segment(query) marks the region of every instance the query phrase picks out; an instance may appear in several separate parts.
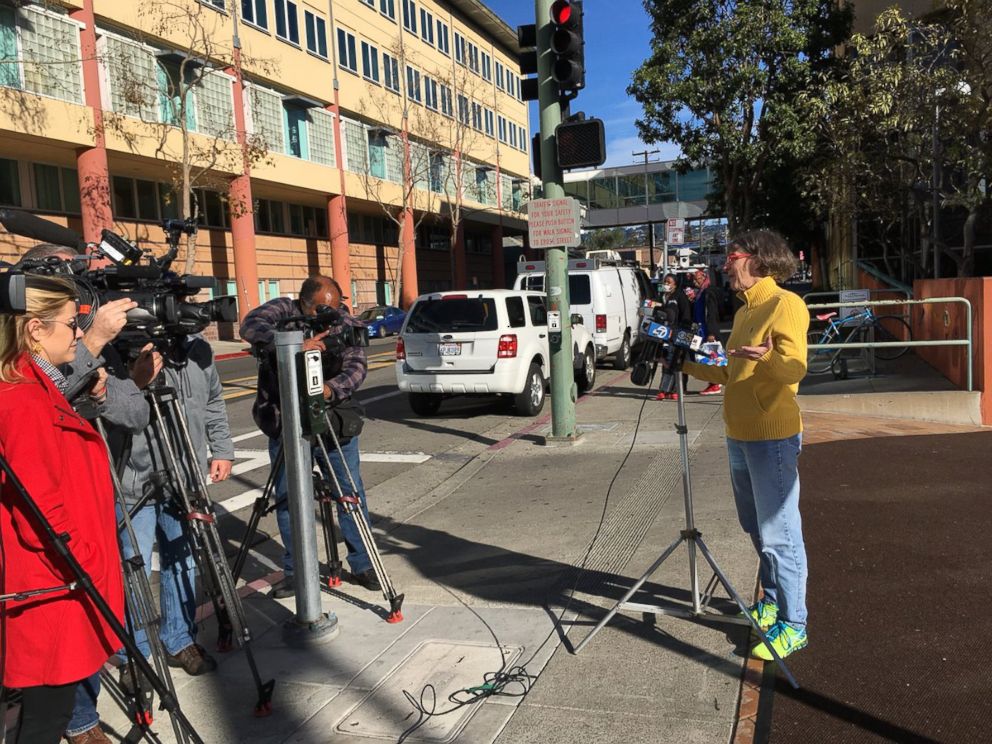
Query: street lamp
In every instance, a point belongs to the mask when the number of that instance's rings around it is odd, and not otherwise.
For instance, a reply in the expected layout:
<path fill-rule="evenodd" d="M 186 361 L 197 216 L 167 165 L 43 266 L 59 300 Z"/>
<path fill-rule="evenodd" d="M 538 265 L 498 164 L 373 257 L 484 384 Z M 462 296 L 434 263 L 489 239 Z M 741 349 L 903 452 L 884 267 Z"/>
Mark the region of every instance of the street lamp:
<path fill-rule="evenodd" d="M 648 178 L 648 167 L 649 157 L 654 154 L 658 154 L 660 150 L 657 149 L 648 151 L 633 152 L 631 156 L 638 157 L 643 156 L 644 160 L 645 215 L 646 219 L 646 226 L 648 230 L 649 261 L 650 269 L 650 276 L 654 279 L 655 271 L 655 260 L 654 255 L 655 245 L 653 224 L 650 219 Z"/>

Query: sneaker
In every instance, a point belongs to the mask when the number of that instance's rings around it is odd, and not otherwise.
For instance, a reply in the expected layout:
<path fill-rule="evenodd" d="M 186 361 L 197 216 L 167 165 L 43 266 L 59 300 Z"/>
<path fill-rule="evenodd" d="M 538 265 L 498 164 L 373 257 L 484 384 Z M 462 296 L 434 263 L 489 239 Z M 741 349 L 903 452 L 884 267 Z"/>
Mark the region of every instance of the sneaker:
<path fill-rule="evenodd" d="M 778 608 L 776 604 L 760 600 L 748 609 L 750 615 L 758 625 L 762 631 L 767 631 L 777 622 L 778 612 Z"/>
<path fill-rule="evenodd" d="M 97 725 L 79 734 L 73 735 L 65 735 L 70 744 L 113 744 L 112 740 L 104 733 L 99 723 Z"/>
<path fill-rule="evenodd" d="M 795 652 L 800 650 L 808 645 L 808 637 L 805 629 L 797 629 L 779 620 L 765 634 L 768 641 L 777 653 L 779 658 L 783 659 Z M 753 647 L 751 653 L 753 657 L 767 661 L 774 661 L 774 656 L 764 643 L 760 642 Z"/>
<path fill-rule="evenodd" d="M 661 401 L 666 400 L 667 396 L 667 394 L 663 392 L 659 392 L 655 397 L 656 400 Z"/>
<path fill-rule="evenodd" d="M 283 599 L 295 596 L 295 583 L 292 576 L 287 576 L 272 586 L 269 596 L 275 599 Z"/>
<path fill-rule="evenodd" d="M 194 643 L 181 650 L 175 655 L 167 655 L 167 662 L 169 667 L 182 668 L 189 676 L 198 676 L 215 670 L 217 666 L 216 660 L 210 657 L 202 647 Z"/>
<path fill-rule="evenodd" d="M 723 393 L 722 385 L 718 384 L 711 384 L 698 393 L 703 396 L 714 395 L 718 395 Z"/>
<path fill-rule="evenodd" d="M 375 572 L 372 568 L 367 570 L 353 575 L 353 581 L 366 589 L 372 591 L 381 591 L 381 585 Z"/>
<path fill-rule="evenodd" d="M 679 394 L 677 393 L 670 393 L 666 396 L 668 400 L 676 401 L 676 403 L 679 399 Z"/>

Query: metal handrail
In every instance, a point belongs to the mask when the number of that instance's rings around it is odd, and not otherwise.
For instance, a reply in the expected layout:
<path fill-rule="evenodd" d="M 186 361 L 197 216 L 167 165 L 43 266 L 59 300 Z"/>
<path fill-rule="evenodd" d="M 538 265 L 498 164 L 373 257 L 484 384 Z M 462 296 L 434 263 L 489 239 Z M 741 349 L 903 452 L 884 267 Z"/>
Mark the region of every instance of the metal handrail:
<path fill-rule="evenodd" d="M 827 303 L 807 305 L 809 310 L 849 307 L 861 308 L 872 307 L 923 305 L 943 303 L 957 303 L 966 305 L 966 339 L 952 339 L 925 341 L 888 342 L 866 342 L 831 344 L 811 344 L 808 348 L 817 349 L 872 348 L 889 347 L 941 346 L 967 346 L 967 392 L 973 392 L 973 366 L 972 303 L 965 297 L 942 297 L 916 300 L 896 300 L 864 301 L 849 303 Z"/>

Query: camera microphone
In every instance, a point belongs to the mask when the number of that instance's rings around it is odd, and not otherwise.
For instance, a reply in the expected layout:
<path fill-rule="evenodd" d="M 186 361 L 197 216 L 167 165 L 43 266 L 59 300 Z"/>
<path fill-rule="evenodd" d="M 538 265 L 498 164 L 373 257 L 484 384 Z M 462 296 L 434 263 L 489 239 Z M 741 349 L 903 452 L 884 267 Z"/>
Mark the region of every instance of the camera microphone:
<path fill-rule="evenodd" d="M 72 248 L 79 252 L 85 251 L 86 245 L 79 234 L 74 231 L 46 220 L 24 211 L 11 209 L 0 209 L 0 222 L 8 232 L 37 240 L 43 242 Z"/>

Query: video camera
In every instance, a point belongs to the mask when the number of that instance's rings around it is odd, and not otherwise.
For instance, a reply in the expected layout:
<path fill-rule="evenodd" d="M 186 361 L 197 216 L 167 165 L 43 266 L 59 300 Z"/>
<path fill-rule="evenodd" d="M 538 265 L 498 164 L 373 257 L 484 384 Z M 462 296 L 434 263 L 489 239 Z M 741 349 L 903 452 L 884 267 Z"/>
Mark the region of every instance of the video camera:
<path fill-rule="evenodd" d="M 193 302 L 185 299 L 203 289 L 214 289 L 217 283 L 215 278 L 177 274 L 169 269 L 177 256 L 180 236 L 196 234 L 197 226 L 191 221 L 168 219 L 161 224 L 168 237 L 169 249 L 164 256 L 157 258 L 149 256 L 143 265 L 144 253 L 136 246 L 109 230 L 103 230 L 100 243 L 92 254 L 67 261 L 52 257 L 24 261 L 0 275 L 0 312 L 24 312 L 25 274 L 66 276 L 75 283 L 80 299 L 80 324 L 85 330 L 102 303 L 122 298 L 134 300 L 138 306 L 127 312 L 127 322 L 117 341 L 132 353 L 150 341 L 162 345 L 189 334 L 200 332 L 211 322 L 232 322 L 237 320 L 236 297 L 222 297 L 203 302 Z M 0 209 L 0 223 L 11 233 L 80 251 L 88 247 L 77 233 L 22 211 Z M 108 259 L 111 264 L 97 268 L 90 268 L 90 261 Z"/>
<path fill-rule="evenodd" d="M 673 315 L 676 310 L 672 307 L 655 307 L 651 316 L 644 318 L 641 325 L 641 336 L 648 342 L 644 344 L 639 360 L 632 367 L 631 380 L 634 385 L 647 386 L 654 377 L 659 361 L 664 360 L 663 373 L 659 392 L 671 393 L 675 387 L 676 375 L 681 374 L 682 367 L 687 357 L 691 359 L 702 353 L 703 340 L 698 323 L 677 323 Z"/>

